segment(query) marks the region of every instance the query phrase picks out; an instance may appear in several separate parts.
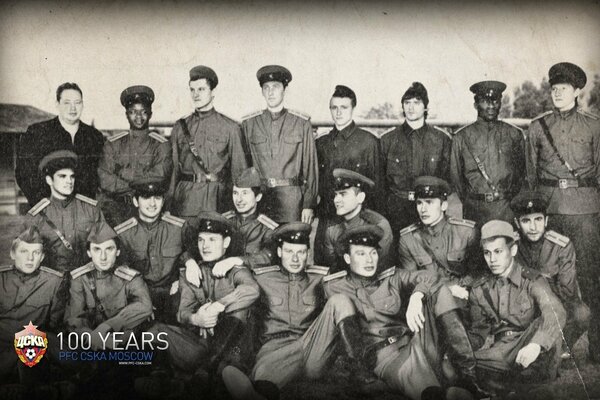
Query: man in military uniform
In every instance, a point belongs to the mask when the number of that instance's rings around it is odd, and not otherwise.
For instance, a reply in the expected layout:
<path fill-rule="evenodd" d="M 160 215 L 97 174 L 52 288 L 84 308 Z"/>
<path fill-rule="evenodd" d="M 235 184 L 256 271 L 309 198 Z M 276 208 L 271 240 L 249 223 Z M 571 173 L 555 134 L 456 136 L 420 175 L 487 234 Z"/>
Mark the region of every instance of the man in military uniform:
<path fill-rule="evenodd" d="M 416 208 L 421 222 L 407 227 L 400 231 L 399 258 L 401 268 L 411 271 L 426 269 L 437 274 L 445 281 L 454 296 L 464 300 L 468 299 L 468 292 L 474 271 L 475 257 L 480 254 L 475 226 L 475 222 L 468 220 L 462 220 L 446 217 L 446 211 L 448 207 L 447 197 L 450 192 L 450 188 L 447 182 L 439 178 L 430 176 L 423 176 L 415 179 L 414 188 Z"/>
<path fill-rule="evenodd" d="M 383 134 L 381 138 L 381 145 L 383 157 L 383 167 L 385 172 L 386 207 L 385 216 L 390 222 L 394 236 L 394 247 L 398 242 L 398 234 L 399 230 L 411 224 L 419 221 L 414 204 L 414 194 L 412 190 L 415 178 L 424 175 L 435 176 L 448 180 L 449 176 L 451 138 L 448 133 L 426 123 L 429 100 L 426 88 L 419 82 L 414 82 L 403 95 L 401 100 L 405 120 L 403 124 Z"/>
<path fill-rule="evenodd" d="M 189 87 L 195 110 L 192 114 L 179 120 L 173 128 L 171 136 L 174 169 L 170 189 L 173 194 L 171 211 L 176 215 L 188 219 L 196 216 L 199 212 L 208 210 L 223 212 L 229 209 L 230 201 L 230 191 L 232 180 L 242 172 L 247 166 L 246 156 L 242 144 L 242 137 L 239 125 L 228 117 L 216 111 L 213 105 L 214 91 L 218 83 L 218 77 L 211 68 L 200 65 L 190 69 Z"/>
<path fill-rule="evenodd" d="M 114 228 L 119 237 L 129 266 L 141 273 L 149 288 L 156 319 L 167 322 L 174 322 L 178 304 L 179 264 L 179 258 L 183 252 L 182 237 L 182 228 L 185 221 L 162 211 L 164 203 L 164 195 L 167 189 L 165 181 L 155 178 L 145 178 L 133 181 L 130 185 L 134 191 L 133 198 L 133 204 L 138 210 L 138 215 L 122 223 Z"/>
<path fill-rule="evenodd" d="M 380 243 L 381 268 L 386 268 L 395 264 L 395 257 L 392 231 L 388 221 L 377 212 L 362 207 L 368 191 L 373 190 L 374 182 L 370 179 L 356 172 L 337 168 L 333 172 L 335 196 L 333 200 L 337 215 L 337 219 L 331 222 L 326 231 L 324 241 L 324 252 L 321 256 L 315 255 L 317 262 L 330 266 L 336 271 L 344 268 L 345 264 L 337 244 L 339 239 L 344 232 L 351 227 L 370 224 L 380 226 L 384 233 Z"/>
<path fill-rule="evenodd" d="M 533 120 L 529 129 L 527 166 L 529 180 L 532 187 L 546 196 L 549 200 L 547 212 L 550 218 L 550 226 L 570 238 L 573 242 L 577 256 L 577 266 L 583 300 L 590 306 L 591 313 L 590 328 L 588 333 L 590 345 L 590 358 L 596 362 L 600 361 L 600 283 L 597 278 L 600 254 L 600 192 L 598 188 L 600 180 L 600 120 L 595 116 L 579 109 L 577 99 L 587 80 L 585 72 L 579 67 L 570 63 L 558 63 L 549 69 L 549 82 L 552 87 L 551 95 L 554 109 Z"/>
<path fill-rule="evenodd" d="M 501 106 L 502 92 L 507 88 L 504 83 L 496 81 L 484 81 L 473 84 L 470 89 L 475 95 L 474 105 L 478 115 L 477 121 L 458 130 L 452 143 L 451 164 L 451 180 L 463 203 L 463 216 L 482 224 L 492 219 L 512 221 L 513 217 L 509 204 L 512 197 L 518 193 L 524 182 L 525 159 L 524 136 L 520 129 L 497 119 Z"/>
<path fill-rule="evenodd" d="M 108 139 L 104 146 L 103 155 L 98 168 L 101 189 L 100 204 L 109 224 L 113 226 L 117 225 L 136 214 L 132 201 L 130 184 L 133 180 L 145 177 L 156 177 L 166 181 L 170 178 L 173 166 L 171 152 L 171 146 L 169 140 L 158 133 L 149 130 L 149 122 L 152 115 L 152 104 L 154 100 L 154 92 L 148 86 L 132 86 L 124 90 L 121 94 L 120 100 L 126 111 L 126 116 L 130 125 L 130 130 L 119 133 Z"/>
<path fill-rule="evenodd" d="M 93 127 L 83 123 L 80 119 L 83 108 L 83 97 L 81 88 L 75 83 L 66 82 L 58 87 L 56 93 L 58 116 L 50 120 L 31 125 L 19 139 L 15 172 L 16 181 L 32 207 L 50 193 L 43 177 L 38 173 L 37 168 L 42 158 L 55 151 L 62 150 L 70 150 L 77 154 L 80 167 L 77 172 L 75 192 L 95 199 L 99 183 L 97 170 L 102 151 L 104 139 L 102 133 Z"/>
<path fill-rule="evenodd" d="M 443 354 L 447 352 L 451 362 L 458 371 L 460 379 L 455 383 L 475 392 L 475 361 L 467 333 L 461 321 L 458 303 L 445 285 L 436 284 L 437 276 L 429 271 L 407 271 L 392 267 L 378 274 L 378 244 L 384 234 L 381 228 L 370 225 L 349 228 L 339 240 L 344 249 L 344 259 L 349 269 L 324 277 L 325 290 L 328 297 L 338 294 L 346 296 L 353 301 L 357 315 L 354 325 L 362 335 L 349 335 L 354 343 L 352 353 L 355 358 L 361 358 L 368 367 L 394 391 L 398 391 L 412 399 L 429 398 L 427 393 L 442 391 L 441 386 L 447 384 L 441 372 Z M 465 398 L 470 398 L 470 393 L 454 387 L 453 391 L 461 391 Z M 408 305 L 402 304 L 409 298 Z"/>
<path fill-rule="evenodd" d="M 511 207 L 515 215 L 515 223 L 519 230 L 521 238 L 516 258 L 521 264 L 538 271 L 546 278 L 555 295 L 560 299 L 567 313 L 567 319 L 563 333 L 568 351 L 589 327 L 590 310 L 581 298 L 577 277 L 575 248 L 569 238 L 554 231 L 546 229 L 548 222 L 547 209 L 548 203 L 544 195 L 539 192 L 521 191 L 511 202 Z"/>
<path fill-rule="evenodd" d="M 477 368 L 482 384 L 486 389 L 502 396 L 514 387 L 515 382 L 522 379 L 530 383 L 536 380 L 553 379 L 556 375 L 562 328 L 565 322 L 565 310 L 541 274 L 524 266 L 514 258 L 517 253 L 514 228 L 507 222 L 493 219 L 481 227 L 481 241 L 484 257 L 491 273 L 474 283 L 469 299 L 471 322 L 470 332 L 477 362 Z"/>
<path fill-rule="evenodd" d="M 265 213 L 279 223 L 297 221 L 311 223 L 317 201 L 318 176 L 317 157 L 311 125 L 309 117 L 295 111 L 284 108 L 285 89 L 292 78 L 290 71 L 279 65 L 269 65 L 258 69 L 257 77 L 268 108 L 246 116 L 242 124 L 242 130 L 252 158 L 253 164 L 259 172 L 266 188 L 263 203 Z"/>
<path fill-rule="evenodd" d="M 77 155 L 69 150 L 60 150 L 49 154 L 42 159 L 39 165 L 39 171 L 45 178 L 47 184 L 50 188 L 51 194 L 49 198 L 45 198 L 28 211 L 24 224 L 25 227 L 35 226 L 39 228 L 45 242 L 47 266 L 60 271 L 70 271 L 87 262 L 86 245 L 87 236 L 94 224 L 105 221 L 103 215 L 99 208 L 96 201 L 80 194 L 74 194 L 75 176 L 77 169 Z"/>

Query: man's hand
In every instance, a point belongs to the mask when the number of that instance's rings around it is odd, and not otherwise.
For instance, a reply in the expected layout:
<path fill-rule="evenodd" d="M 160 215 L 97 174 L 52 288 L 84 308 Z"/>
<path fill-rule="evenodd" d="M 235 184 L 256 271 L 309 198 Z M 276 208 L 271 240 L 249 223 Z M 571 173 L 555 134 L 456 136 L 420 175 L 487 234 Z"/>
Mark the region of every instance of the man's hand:
<path fill-rule="evenodd" d="M 468 300 L 469 296 L 469 294 L 468 290 L 463 287 L 459 285 L 450 285 L 449 288 L 451 292 L 454 297 L 466 300 Z"/>
<path fill-rule="evenodd" d="M 243 266 L 243 260 L 238 257 L 229 257 L 229 258 L 222 260 L 218 262 L 213 266 L 212 273 L 215 277 L 224 277 L 227 273 L 231 269 L 236 266 Z"/>
<path fill-rule="evenodd" d="M 178 292 L 179 288 L 179 281 L 174 281 L 171 286 L 169 293 L 170 296 L 174 295 Z"/>
<path fill-rule="evenodd" d="M 214 313 L 218 314 L 217 315 L 224 311 L 225 307 L 223 304 L 217 301 L 210 303 L 210 306 L 208 307 L 208 311 Z"/>
<path fill-rule="evenodd" d="M 212 303 L 206 303 L 200 307 L 196 313 L 192 314 L 190 318 L 190 321 L 192 324 L 201 328 L 212 328 L 216 325 L 219 313 L 209 309 Z"/>
<path fill-rule="evenodd" d="M 407 309 L 406 315 L 406 319 L 409 329 L 414 332 L 419 332 L 423 328 L 423 324 L 425 320 L 423 312 L 423 308 L 422 299 L 424 296 L 424 294 L 420 292 L 416 292 L 411 295 Z"/>
<path fill-rule="evenodd" d="M 537 359 L 540 353 L 541 349 L 540 345 L 536 343 L 530 343 L 523 347 L 518 353 L 515 362 L 520 365 L 526 368 Z"/>
<path fill-rule="evenodd" d="M 314 213 L 312 209 L 303 209 L 301 215 L 301 221 L 304 223 L 311 224 L 314 216 Z"/>
<path fill-rule="evenodd" d="M 202 274 L 200 268 L 194 259 L 189 259 L 185 264 L 186 269 L 185 270 L 185 274 L 187 281 L 191 283 L 197 287 L 200 287 L 200 283 L 202 279 Z"/>

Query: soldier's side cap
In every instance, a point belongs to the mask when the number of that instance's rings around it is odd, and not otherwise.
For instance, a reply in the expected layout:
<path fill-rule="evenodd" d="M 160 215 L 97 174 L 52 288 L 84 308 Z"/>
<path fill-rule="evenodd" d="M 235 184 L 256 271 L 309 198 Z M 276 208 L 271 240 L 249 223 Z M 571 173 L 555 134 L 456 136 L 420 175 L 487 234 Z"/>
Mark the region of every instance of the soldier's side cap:
<path fill-rule="evenodd" d="M 363 225 L 361 226 L 351 227 L 341 235 L 338 241 L 338 245 L 345 250 L 349 248 L 350 245 L 360 245 L 379 248 L 379 243 L 384 235 L 383 229 L 375 225 Z"/>
<path fill-rule="evenodd" d="M 439 198 L 445 200 L 451 191 L 450 186 L 446 181 L 440 178 L 432 176 L 420 176 L 415 179 L 414 184 L 415 198 Z"/>
<path fill-rule="evenodd" d="M 136 196 L 148 197 L 153 196 L 161 196 L 165 194 L 168 188 L 166 184 L 163 179 L 156 177 L 146 177 L 132 181 L 129 186 L 131 187 L 134 192 Z"/>
<path fill-rule="evenodd" d="M 336 85 L 334 92 L 331 97 L 341 97 L 339 98 L 347 97 L 351 99 L 355 102 L 356 102 L 356 95 L 354 91 L 350 88 L 344 85 Z"/>
<path fill-rule="evenodd" d="M 205 79 L 211 83 L 211 89 L 214 89 L 218 84 L 218 77 L 215 71 L 211 68 L 203 65 L 199 65 L 192 68 L 189 72 L 190 81 L 198 80 L 201 79 Z"/>
<path fill-rule="evenodd" d="M 258 171 L 255 167 L 251 167 L 242 171 L 234 180 L 234 185 L 239 188 L 257 188 L 262 186 L 260 175 Z"/>
<path fill-rule="evenodd" d="M 292 75 L 290 71 L 286 68 L 282 66 L 278 65 L 269 65 L 261 67 L 258 71 L 256 75 L 260 85 L 262 87 L 264 83 L 272 81 L 276 81 L 281 82 L 285 87 L 292 79 Z"/>
<path fill-rule="evenodd" d="M 57 170 L 67 168 L 75 169 L 77 165 L 78 158 L 77 154 L 70 150 L 59 150 L 50 153 L 43 157 L 38 166 L 39 171 L 43 171 L 46 169 L 52 169 Z"/>
<path fill-rule="evenodd" d="M 550 68 L 548 73 L 550 86 L 561 83 L 567 83 L 572 85 L 573 87 L 581 89 L 587 84 L 587 77 L 584 71 L 577 65 L 567 62 L 562 62 L 554 65 Z"/>
<path fill-rule="evenodd" d="M 505 83 L 497 81 L 482 81 L 472 85 L 469 90 L 474 93 L 476 96 L 489 98 L 494 99 L 500 98 L 502 95 L 502 93 L 507 87 Z"/>
<path fill-rule="evenodd" d="M 295 244 L 302 244 L 309 245 L 310 234 L 311 230 L 311 225 L 305 223 L 299 222 L 291 222 L 280 226 L 274 230 L 271 236 L 274 241 L 280 244 L 284 242 Z"/>
<path fill-rule="evenodd" d="M 105 242 L 111 239 L 116 239 L 117 235 L 113 228 L 111 228 L 106 222 L 97 223 L 93 225 L 87 238 L 88 243 L 100 244 Z"/>
<path fill-rule="evenodd" d="M 189 222 L 192 234 L 197 237 L 198 233 L 216 233 L 225 236 L 230 236 L 234 229 L 233 223 L 228 219 L 216 211 L 205 211 L 200 213 Z"/>
<path fill-rule="evenodd" d="M 511 201 L 510 206 L 512 210 L 517 216 L 521 216 L 534 213 L 546 213 L 548 205 L 548 199 L 541 192 L 525 190 L 517 194 Z"/>
<path fill-rule="evenodd" d="M 150 106 L 154 102 L 155 96 L 153 91 L 150 87 L 142 85 L 137 85 L 129 87 L 122 91 L 120 98 L 121 104 L 126 108 L 131 104 L 136 102 L 140 102 L 145 105 Z"/>
<path fill-rule="evenodd" d="M 334 185 L 334 190 L 341 190 L 346 189 L 352 187 L 356 187 L 362 190 L 373 189 L 375 185 L 374 181 L 357 172 L 345 169 L 339 168 L 333 169 Z"/>
<path fill-rule="evenodd" d="M 23 242 L 31 244 L 44 244 L 43 238 L 39 230 L 36 226 L 30 226 L 25 229 L 21 232 L 19 234 L 16 239 L 18 239 Z"/>
<path fill-rule="evenodd" d="M 490 220 L 482 226 L 481 231 L 481 240 L 483 240 L 501 236 L 509 238 L 515 240 L 517 237 L 516 233 L 511 224 L 505 221 L 499 220 Z"/>

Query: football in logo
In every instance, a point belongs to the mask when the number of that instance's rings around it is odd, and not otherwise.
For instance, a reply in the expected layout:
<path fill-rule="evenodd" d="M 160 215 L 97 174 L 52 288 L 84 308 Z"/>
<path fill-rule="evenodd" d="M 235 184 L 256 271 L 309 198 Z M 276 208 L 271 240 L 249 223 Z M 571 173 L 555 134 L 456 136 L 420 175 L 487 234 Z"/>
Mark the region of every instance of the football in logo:
<path fill-rule="evenodd" d="M 15 333 L 14 347 L 19 359 L 27 366 L 32 367 L 38 364 L 47 350 L 48 341 L 45 333 L 38 330 L 36 326 L 30 321 L 28 325 L 23 327 L 26 328 L 19 332 Z"/>

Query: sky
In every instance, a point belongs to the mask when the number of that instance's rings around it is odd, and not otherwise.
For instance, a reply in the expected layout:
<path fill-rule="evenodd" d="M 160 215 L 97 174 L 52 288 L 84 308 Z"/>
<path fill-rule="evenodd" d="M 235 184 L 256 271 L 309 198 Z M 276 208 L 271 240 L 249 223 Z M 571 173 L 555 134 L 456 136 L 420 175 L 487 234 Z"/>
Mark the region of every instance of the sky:
<path fill-rule="evenodd" d="M 173 121 L 193 111 L 188 88 L 189 68 L 201 64 L 211 66 L 219 75 L 219 84 L 214 93 L 216 109 L 235 119 L 265 107 L 255 73 L 265 64 L 281 64 L 291 70 L 293 77 L 286 94 L 286 106 L 311 115 L 314 121 L 330 121 L 328 103 L 336 83 L 354 88 L 358 98 L 357 117 L 379 103 L 390 102 L 399 108 L 401 96 L 413 81 L 420 81 L 427 87 L 430 99 L 429 114 L 441 120 L 472 120 L 476 117 L 469 85 L 488 78 L 508 83 L 509 93 L 526 79 L 539 83 L 553 63 L 567 61 L 580 65 L 587 73 L 589 82 L 600 70 L 600 1 L 553 2 L 545 1 L 472 2 L 422 1 L 305 1 L 301 2 L 165 1 L 94 2 L 81 1 L 3 1 L 0 6 L 0 103 L 28 104 L 55 114 L 55 90 L 63 81 L 77 82 L 83 90 L 85 107 L 82 119 L 102 129 L 122 129 L 128 125 L 118 96 L 128 86 L 142 84 L 150 86 L 156 92 L 153 121 Z"/>

